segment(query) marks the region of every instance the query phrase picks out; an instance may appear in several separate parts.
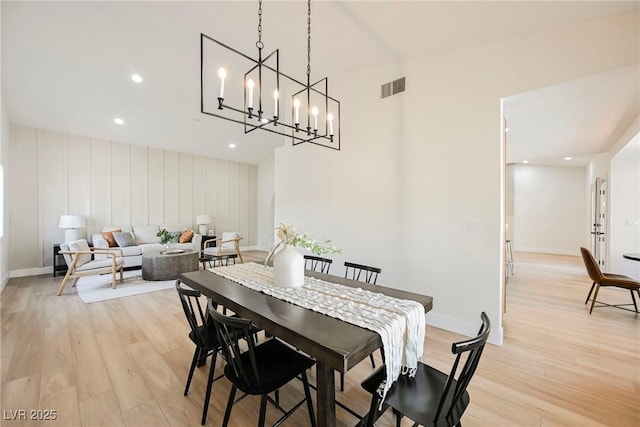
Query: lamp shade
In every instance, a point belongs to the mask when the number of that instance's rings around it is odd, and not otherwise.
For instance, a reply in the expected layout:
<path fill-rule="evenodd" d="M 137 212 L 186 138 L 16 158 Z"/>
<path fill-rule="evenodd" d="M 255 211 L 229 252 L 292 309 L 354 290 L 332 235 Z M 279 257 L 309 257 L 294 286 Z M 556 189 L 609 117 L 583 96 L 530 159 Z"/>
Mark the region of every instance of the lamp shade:
<path fill-rule="evenodd" d="M 59 228 L 68 229 L 84 228 L 86 225 L 86 221 L 84 217 L 80 215 L 61 215 L 59 221 Z"/>
<path fill-rule="evenodd" d="M 61 215 L 59 221 L 59 228 L 65 229 L 65 242 L 68 242 L 78 240 L 82 238 L 84 233 L 80 229 L 86 228 L 86 221 L 84 217 L 80 215 Z"/>
<path fill-rule="evenodd" d="M 196 225 L 206 225 L 211 223 L 211 219 L 209 215 L 197 215 L 196 218 Z"/>

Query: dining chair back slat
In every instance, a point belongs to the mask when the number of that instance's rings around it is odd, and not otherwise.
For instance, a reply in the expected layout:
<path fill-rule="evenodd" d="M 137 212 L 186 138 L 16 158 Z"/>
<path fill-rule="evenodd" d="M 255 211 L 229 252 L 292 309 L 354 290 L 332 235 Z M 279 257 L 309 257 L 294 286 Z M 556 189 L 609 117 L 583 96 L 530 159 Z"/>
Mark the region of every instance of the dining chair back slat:
<path fill-rule="evenodd" d="M 362 281 L 371 284 L 376 284 L 378 276 L 381 272 L 381 268 L 374 267 L 365 265 L 348 262 L 344 262 L 345 270 L 345 278 L 349 278 L 358 281 Z"/>
<path fill-rule="evenodd" d="M 305 269 L 322 273 L 329 274 L 329 270 L 333 260 L 328 258 L 319 257 L 319 256 L 308 255 L 304 255 L 305 265 Z"/>

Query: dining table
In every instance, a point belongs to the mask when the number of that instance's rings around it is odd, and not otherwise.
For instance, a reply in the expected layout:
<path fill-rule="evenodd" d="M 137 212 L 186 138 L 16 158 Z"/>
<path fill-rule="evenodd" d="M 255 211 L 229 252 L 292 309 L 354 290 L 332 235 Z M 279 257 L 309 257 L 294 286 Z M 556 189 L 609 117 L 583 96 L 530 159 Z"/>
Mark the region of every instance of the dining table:
<path fill-rule="evenodd" d="M 268 334 L 280 339 L 316 359 L 317 414 L 318 425 L 324 427 L 336 426 L 336 404 L 334 371 L 345 373 L 383 345 L 380 336 L 375 332 L 288 302 L 249 288 L 207 270 L 202 270 L 180 274 L 180 279 L 184 284 L 199 291 L 213 301 L 231 310 L 238 315 L 248 319 Z M 401 299 L 416 301 L 422 305 L 426 313 L 432 309 L 433 297 L 379 285 L 373 285 L 332 275 L 305 270 L 305 275 L 341 285 L 368 290 Z"/>

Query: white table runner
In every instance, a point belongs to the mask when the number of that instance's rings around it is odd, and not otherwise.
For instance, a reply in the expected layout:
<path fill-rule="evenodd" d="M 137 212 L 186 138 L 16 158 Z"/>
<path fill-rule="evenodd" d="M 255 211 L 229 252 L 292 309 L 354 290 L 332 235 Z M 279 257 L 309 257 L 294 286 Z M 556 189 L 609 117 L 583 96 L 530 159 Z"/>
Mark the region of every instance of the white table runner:
<path fill-rule="evenodd" d="M 416 301 L 406 300 L 391 297 L 359 288 L 353 288 L 305 276 L 305 284 L 298 288 L 283 288 L 273 284 L 273 268 L 255 263 L 246 263 L 208 269 L 212 272 L 249 288 L 300 306 L 341 320 L 376 332 L 381 336 L 387 369 L 387 378 L 378 391 L 383 400 L 388 390 L 401 373 L 411 376 L 415 375 L 418 361 L 422 358 L 425 333 L 425 318 L 424 307 Z"/>

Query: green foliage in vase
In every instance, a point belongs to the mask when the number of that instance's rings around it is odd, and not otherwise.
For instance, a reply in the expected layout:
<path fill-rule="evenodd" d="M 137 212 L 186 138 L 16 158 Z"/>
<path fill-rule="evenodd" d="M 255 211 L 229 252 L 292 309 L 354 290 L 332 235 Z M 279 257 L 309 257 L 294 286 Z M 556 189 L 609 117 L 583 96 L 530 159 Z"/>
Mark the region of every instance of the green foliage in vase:
<path fill-rule="evenodd" d="M 277 229 L 277 234 L 280 241 L 269 254 L 265 261 L 265 266 L 272 257 L 280 246 L 289 244 L 307 249 L 319 256 L 325 256 L 329 254 L 341 253 L 341 250 L 331 245 L 331 240 L 317 241 L 307 234 L 303 232 L 300 232 L 291 225 L 286 225 L 282 223 Z"/>
<path fill-rule="evenodd" d="M 168 231 L 165 229 L 160 229 L 160 231 L 155 235 L 160 238 L 160 243 L 164 245 L 165 245 L 175 239 L 179 234 L 180 233 L 172 233 Z"/>

